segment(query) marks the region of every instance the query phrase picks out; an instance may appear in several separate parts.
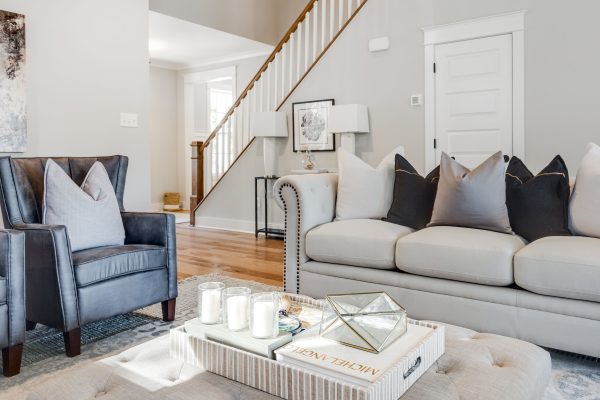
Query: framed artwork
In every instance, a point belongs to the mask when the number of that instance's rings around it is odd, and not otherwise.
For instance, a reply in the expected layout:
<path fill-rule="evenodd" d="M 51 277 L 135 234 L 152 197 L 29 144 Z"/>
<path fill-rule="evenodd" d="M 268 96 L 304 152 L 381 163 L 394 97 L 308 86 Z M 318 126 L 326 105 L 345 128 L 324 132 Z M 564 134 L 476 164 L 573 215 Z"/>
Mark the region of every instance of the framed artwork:
<path fill-rule="evenodd" d="M 330 110 L 334 103 L 333 99 L 292 103 L 293 127 L 293 152 L 310 150 L 311 151 L 335 151 L 335 135 L 327 131 Z"/>
<path fill-rule="evenodd" d="M 25 152 L 26 148 L 27 135 L 26 112 L 25 85 L 25 15 L 0 10 L 0 103 L 1 107 L 0 118 L 0 152 Z"/>

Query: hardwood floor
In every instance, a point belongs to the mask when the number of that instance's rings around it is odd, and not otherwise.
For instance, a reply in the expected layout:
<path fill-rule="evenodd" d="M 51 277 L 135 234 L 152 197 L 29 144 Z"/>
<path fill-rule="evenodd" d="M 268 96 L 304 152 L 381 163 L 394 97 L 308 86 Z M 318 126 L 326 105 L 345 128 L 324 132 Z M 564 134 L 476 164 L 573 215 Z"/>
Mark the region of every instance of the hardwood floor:
<path fill-rule="evenodd" d="M 177 224 L 178 278 L 182 279 L 191 276 L 217 272 L 231 277 L 252 280 L 272 285 L 281 286 L 283 282 L 283 240 L 265 239 L 262 235 L 257 238 L 252 234 L 190 227 L 186 224 Z"/>

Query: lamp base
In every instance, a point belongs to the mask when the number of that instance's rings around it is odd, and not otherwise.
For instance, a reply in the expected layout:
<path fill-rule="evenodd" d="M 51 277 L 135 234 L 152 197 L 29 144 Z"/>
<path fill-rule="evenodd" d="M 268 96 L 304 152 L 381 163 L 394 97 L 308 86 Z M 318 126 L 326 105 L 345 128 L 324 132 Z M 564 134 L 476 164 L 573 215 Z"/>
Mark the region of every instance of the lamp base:
<path fill-rule="evenodd" d="M 277 153 L 276 138 L 272 137 L 264 137 L 263 140 L 264 171 L 265 177 L 272 177 L 277 176 L 278 164 Z"/>
<path fill-rule="evenodd" d="M 340 147 L 344 149 L 353 154 L 355 154 L 355 134 L 353 133 L 343 133 L 339 136 L 341 136 L 341 142 Z"/>

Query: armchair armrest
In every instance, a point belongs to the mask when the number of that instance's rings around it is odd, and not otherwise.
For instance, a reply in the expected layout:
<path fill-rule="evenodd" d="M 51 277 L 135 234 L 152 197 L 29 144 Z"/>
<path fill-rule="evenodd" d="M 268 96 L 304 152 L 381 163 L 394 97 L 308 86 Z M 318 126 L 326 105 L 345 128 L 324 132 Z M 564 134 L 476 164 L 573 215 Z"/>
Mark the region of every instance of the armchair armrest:
<path fill-rule="evenodd" d="M 23 343 L 25 339 L 25 278 L 24 263 L 25 237 L 24 233 L 12 230 L 0 230 L 0 254 L 2 254 L 0 261 L 0 276 L 6 278 L 7 289 L 8 321 L 8 346 L 12 346 Z"/>
<path fill-rule="evenodd" d="M 274 189 L 276 200 L 285 213 L 285 238 L 284 261 L 284 290 L 288 292 L 300 293 L 299 273 L 301 264 L 308 261 L 305 250 L 305 239 L 307 232 L 319 225 L 333 221 L 335 211 L 338 179 L 337 174 L 309 174 L 307 175 L 291 175 L 280 178 L 275 184 Z"/>
<path fill-rule="evenodd" d="M 169 298 L 173 299 L 177 297 L 177 271 L 175 218 L 174 215 L 165 213 L 137 212 L 121 212 L 123 222 L 125 230 L 125 244 L 140 244 L 157 245 L 166 247 L 167 251 L 168 284 Z"/>
<path fill-rule="evenodd" d="M 13 225 L 14 229 L 24 232 L 26 253 L 25 260 L 26 290 L 26 311 L 27 319 L 36 322 L 55 327 L 66 332 L 79 327 L 80 323 L 76 283 L 72 263 L 70 244 L 65 226 L 59 225 L 29 224 Z"/>

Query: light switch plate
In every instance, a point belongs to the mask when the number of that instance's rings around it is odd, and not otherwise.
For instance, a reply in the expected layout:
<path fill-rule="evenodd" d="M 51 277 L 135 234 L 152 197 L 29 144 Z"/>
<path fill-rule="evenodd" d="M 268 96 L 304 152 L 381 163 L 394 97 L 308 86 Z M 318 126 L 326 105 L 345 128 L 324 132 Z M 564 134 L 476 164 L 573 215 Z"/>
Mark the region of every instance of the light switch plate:
<path fill-rule="evenodd" d="M 136 113 L 121 113 L 120 116 L 120 125 L 121 127 L 134 128 L 138 127 L 138 114 Z"/>
<path fill-rule="evenodd" d="M 415 107 L 417 106 L 421 106 L 423 102 L 422 99 L 422 95 L 420 94 L 415 94 L 410 96 L 410 102 L 411 106 Z"/>

